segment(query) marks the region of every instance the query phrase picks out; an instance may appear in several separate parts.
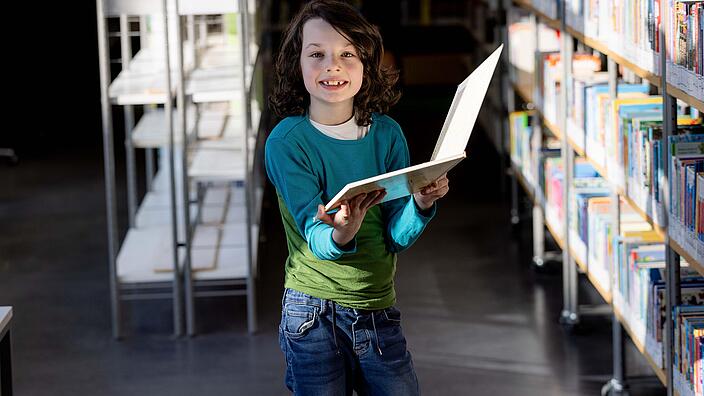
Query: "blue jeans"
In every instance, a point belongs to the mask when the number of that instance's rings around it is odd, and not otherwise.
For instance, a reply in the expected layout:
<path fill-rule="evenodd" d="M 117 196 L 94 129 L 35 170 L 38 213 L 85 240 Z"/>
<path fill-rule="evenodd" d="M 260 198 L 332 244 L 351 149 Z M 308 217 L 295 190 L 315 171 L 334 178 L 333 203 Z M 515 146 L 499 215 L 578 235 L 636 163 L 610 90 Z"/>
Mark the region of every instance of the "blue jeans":
<path fill-rule="evenodd" d="M 286 385 L 296 395 L 334 396 L 341 395 L 352 395 L 353 389 L 359 395 L 397 395 L 410 396 L 419 394 L 418 382 L 400 325 L 400 312 L 394 307 L 375 311 L 359 310 L 343 307 L 331 301 L 319 299 L 291 289 L 285 289 L 282 305 L 282 317 L 279 329 L 279 341 L 287 362 Z"/>

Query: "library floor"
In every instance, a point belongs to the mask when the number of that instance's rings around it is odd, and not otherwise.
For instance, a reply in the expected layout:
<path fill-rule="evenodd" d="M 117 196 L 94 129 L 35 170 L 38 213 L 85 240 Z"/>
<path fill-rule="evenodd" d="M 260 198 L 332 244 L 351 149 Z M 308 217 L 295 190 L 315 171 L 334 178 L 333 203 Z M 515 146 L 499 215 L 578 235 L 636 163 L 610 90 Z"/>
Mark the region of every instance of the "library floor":
<path fill-rule="evenodd" d="M 97 147 L 49 150 L 24 156 L 17 167 L 0 166 L 0 305 L 14 305 L 13 336 L 14 386 L 17 395 L 284 395 L 284 363 L 276 340 L 285 250 L 278 212 L 269 190 L 263 219 L 264 239 L 261 246 L 259 291 L 259 332 L 253 336 L 246 335 L 244 300 L 238 297 L 198 301 L 199 336 L 191 339 L 172 339 L 169 302 L 161 301 L 126 303 L 124 325 L 128 335 L 122 342 L 111 339 L 101 150 Z M 597 395 L 611 373 L 611 325 L 609 317 L 586 317 L 574 334 L 569 334 L 556 322 L 561 308 L 561 273 L 559 265 L 538 273 L 530 267 L 531 234 L 528 217 L 513 238 L 506 203 L 502 201 L 498 157 L 483 133 L 475 133 L 470 144 L 469 159 L 451 174 L 451 193 L 441 204 L 438 214 L 417 244 L 399 256 L 396 287 L 404 328 L 424 395 Z M 415 162 L 429 157 L 453 90 L 438 92 L 409 93 L 393 114 L 406 129 Z M 660 395 L 666 393 L 628 340 L 628 373 L 647 377 L 632 384 L 631 395 Z M 599 299 L 589 284 L 582 280 L 581 301 L 596 303 Z M 118 157 L 118 180 L 124 180 L 122 160 Z M 426 104 L 434 96 L 437 106 Z M 120 222 L 124 230 L 124 210 Z"/>

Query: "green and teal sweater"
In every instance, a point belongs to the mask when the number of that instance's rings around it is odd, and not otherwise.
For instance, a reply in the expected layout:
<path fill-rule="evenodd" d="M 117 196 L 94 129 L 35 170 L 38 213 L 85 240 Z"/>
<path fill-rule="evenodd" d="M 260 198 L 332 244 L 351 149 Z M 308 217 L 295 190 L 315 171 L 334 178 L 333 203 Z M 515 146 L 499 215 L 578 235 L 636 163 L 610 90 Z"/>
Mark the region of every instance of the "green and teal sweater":
<path fill-rule="evenodd" d="M 394 278 L 397 254 L 412 245 L 418 238 L 435 213 L 436 205 L 427 211 L 421 211 L 410 196 L 383 203 L 370 208 L 353 242 L 342 248 L 332 240 L 333 228 L 315 218 L 319 204 L 326 204 L 348 183 L 410 166 L 408 147 L 400 126 L 388 116 L 373 114 L 370 132 L 359 140 L 340 140 L 325 135 L 313 126 L 307 116 L 288 117 L 280 122 L 271 133 L 266 142 L 265 157 L 267 174 L 276 188 L 289 251 L 285 271 L 285 286 L 320 298 L 334 301 L 341 305 L 359 309 L 383 309 L 395 304 Z"/>

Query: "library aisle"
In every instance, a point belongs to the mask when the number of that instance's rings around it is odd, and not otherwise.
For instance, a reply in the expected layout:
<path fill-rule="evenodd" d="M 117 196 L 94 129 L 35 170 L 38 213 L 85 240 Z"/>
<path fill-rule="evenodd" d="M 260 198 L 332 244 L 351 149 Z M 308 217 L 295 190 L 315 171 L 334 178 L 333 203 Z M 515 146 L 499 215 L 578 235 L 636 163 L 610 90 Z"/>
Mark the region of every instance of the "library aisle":
<path fill-rule="evenodd" d="M 244 299 L 236 297 L 199 300 L 200 334 L 192 339 L 172 339 L 169 302 L 143 300 L 138 307 L 128 306 L 128 336 L 120 342 L 111 339 L 104 234 L 93 231 L 104 227 L 100 155 L 85 155 L 86 149 L 65 149 L 61 153 L 22 158 L 22 166 L 1 169 L 0 184 L 11 187 L 1 190 L 3 226 L 0 230 L 1 271 L 0 296 L 14 307 L 13 330 L 14 387 L 17 395 L 40 395 L 51 389 L 54 396 L 83 394 L 106 395 L 148 394 L 153 395 L 286 395 L 283 383 L 284 363 L 277 342 L 276 329 L 279 313 L 285 246 L 278 211 L 268 189 L 262 221 L 265 239 L 260 242 L 259 333 L 248 337 Z M 424 395 L 596 395 L 611 375 L 611 326 L 608 317 L 586 317 L 576 334 L 568 335 L 558 323 L 561 306 L 561 275 L 559 270 L 536 273 L 530 268 L 530 230 L 525 227 L 512 238 L 507 205 L 501 199 L 497 154 L 484 134 L 477 130 L 470 143 L 470 158 L 451 175 L 451 194 L 442 203 L 437 217 L 417 244 L 400 256 L 396 284 L 404 326 Z M 415 161 L 430 155 L 425 151 L 445 117 L 443 109 L 451 100 L 451 89 L 408 91 L 392 115 L 404 126 Z M 650 373 L 652 381 L 630 386 L 634 395 L 664 395 L 663 388 Z M 631 371 L 645 365 L 641 355 L 632 351 L 628 356 Z M 585 299 L 597 299 L 594 289 L 585 282 L 581 285 Z M 420 118 L 417 106 L 429 98 L 438 106 L 428 106 Z M 119 196 L 124 197 L 125 185 L 118 184 Z M 124 160 L 118 156 L 118 170 Z"/>

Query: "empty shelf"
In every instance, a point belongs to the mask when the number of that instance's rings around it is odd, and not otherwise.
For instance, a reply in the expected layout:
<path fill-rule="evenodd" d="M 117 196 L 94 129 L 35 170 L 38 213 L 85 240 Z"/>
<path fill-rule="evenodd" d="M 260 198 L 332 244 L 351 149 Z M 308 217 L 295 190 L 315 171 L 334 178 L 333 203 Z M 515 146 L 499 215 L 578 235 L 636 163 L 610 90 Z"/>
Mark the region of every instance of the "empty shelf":
<path fill-rule="evenodd" d="M 193 179 L 199 181 L 233 181 L 244 180 L 245 174 L 245 166 L 242 151 L 228 148 L 217 148 L 212 146 L 200 147 L 194 151 L 188 174 Z"/>
<path fill-rule="evenodd" d="M 173 280 L 173 275 L 169 273 L 158 273 L 153 270 L 157 267 L 166 267 L 173 268 L 173 248 L 171 227 L 166 226 L 141 229 L 129 229 L 120 249 L 117 259 L 117 274 L 120 283 L 168 282 Z"/>
<path fill-rule="evenodd" d="M 145 148 L 154 148 L 168 145 L 169 141 L 169 137 L 166 122 L 165 109 L 158 109 L 146 113 L 142 116 L 132 132 L 132 139 L 134 147 Z M 174 142 L 179 145 L 182 140 L 182 132 L 180 127 L 179 114 L 177 110 L 173 110 L 173 124 Z M 186 114 L 187 130 L 189 135 L 191 135 L 195 126 L 196 117 L 195 108 L 190 108 Z"/>
<path fill-rule="evenodd" d="M 157 104 L 166 103 L 168 96 L 166 90 L 166 73 L 165 50 L 160 47 L 147 47 L 140 50 L 126 68 L 122 70 L 109 86 L 108 95 L 116 103 L 122 105 Z M 171 81 L 172 95 L 174 94 L 177 86 L 177 76 L 175 65 L 175 57 L 172 53 Z M 193 62 L 192 56 L 188 55 L 193 52 L 185 48 L 184 53 L 184 68 L 186 73 L 192 68 Z"/>
<path fill-rule="evenodd" d="M 210 270 L 206 270 L 194 271 L 193 276 L 194 280 L 201 281 L 231 279 L 244 279 L 248 277 L 249 271 L 246 258 L 247 251 L 245 247 L 222 247 L 216 253 L 215 249 L 194 249 L 192 252 L 192 263 L 194 268 L 207 266 L 210 263 L 214 263 L 214 269 Z M 216 261 L 208 262 L 211 258 Z"/>

